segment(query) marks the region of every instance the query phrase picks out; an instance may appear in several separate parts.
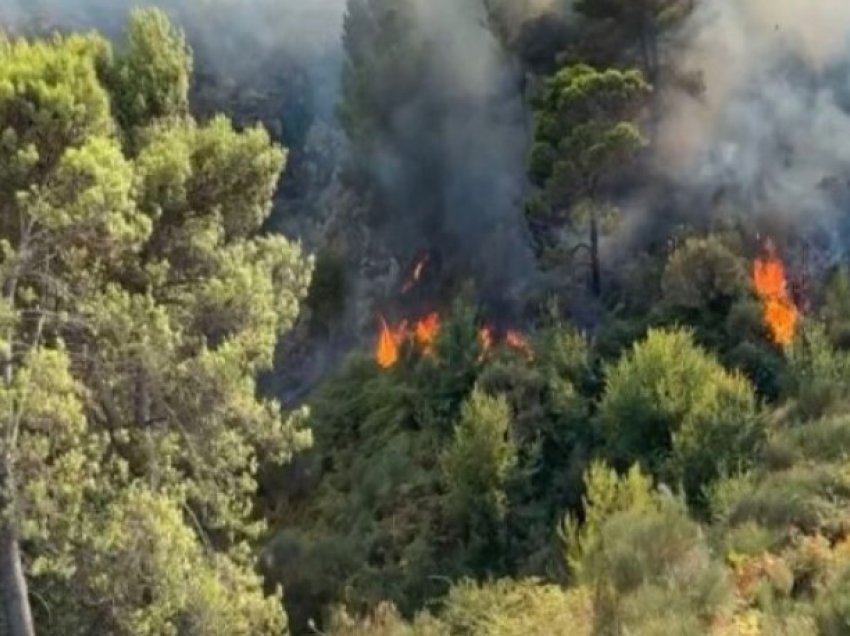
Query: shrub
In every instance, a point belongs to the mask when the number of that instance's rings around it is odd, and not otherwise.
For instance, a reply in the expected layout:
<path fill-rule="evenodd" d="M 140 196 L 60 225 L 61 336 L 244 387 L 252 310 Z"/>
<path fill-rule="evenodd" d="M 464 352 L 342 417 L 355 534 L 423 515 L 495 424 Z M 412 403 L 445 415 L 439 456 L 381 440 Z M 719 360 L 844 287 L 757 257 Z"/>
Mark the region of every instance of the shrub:
<path fill-rule="evenodd" d="M 654 474 L 682 481 L 691 500 L 700 498 L 702 488 L 725 469 L 731 470 L 749 464 L 764 435 L 752 387 L 742 376 L 728 372 L 710 355 L 695 344 L 690 332 L 651 330 L 647 338 L 636 345 L 614 365 L 607 370 L 606 389 L 599 408 L 599 416 L 613 457 L 620 466 L 640 462 Z"/>

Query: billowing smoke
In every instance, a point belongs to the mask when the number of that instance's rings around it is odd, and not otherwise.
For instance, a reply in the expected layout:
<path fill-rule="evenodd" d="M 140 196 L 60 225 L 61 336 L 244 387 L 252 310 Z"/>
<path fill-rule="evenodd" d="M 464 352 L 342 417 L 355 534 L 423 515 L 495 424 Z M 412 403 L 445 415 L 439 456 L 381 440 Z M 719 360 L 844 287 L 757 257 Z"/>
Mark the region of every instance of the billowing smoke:
<path fill-rule="evenodd" d="M 509 304 L 519 296 L 513 285 L 526 283 L 535 265 L 524 228 L 522 206 L 526 191 L 525 166 L 530 130 L 524 99 L 522 72 L 496 36 L 486 10 L 488 3 L 477 0 L 404 0 L 412 16 L 416 56 L 416 79 L 414 91 L 395 104 L 381 133 L 373 167 L 387 211 L 386 240 L 397 242 L 396 254 L 403 259 L 421 249 L 437 250 L 447 275 L 472 278 L 482 294 Z M 394 78 L 386 77 L 389 91 Z"/>
<path fill-rule="evenodd" d="M 850 6 L 846 0 L 821 0 L 811 3 L 794 0 L 703 0 L 678 36 L 680 44 L 672 50 L 678 66 L 702 74 L 703 90 L 693 96 L 673 95 L 667 103 L 667 113 L 660 130 L 658 157 L 662 170 L 681 186 L 704 191 L 709 197 L 721 192 L 742 209 L 773 216 L 809 229 L 817 229 L 834 240 L 834 247 L 850 247 L 845 230 L 850 202 Z"/>

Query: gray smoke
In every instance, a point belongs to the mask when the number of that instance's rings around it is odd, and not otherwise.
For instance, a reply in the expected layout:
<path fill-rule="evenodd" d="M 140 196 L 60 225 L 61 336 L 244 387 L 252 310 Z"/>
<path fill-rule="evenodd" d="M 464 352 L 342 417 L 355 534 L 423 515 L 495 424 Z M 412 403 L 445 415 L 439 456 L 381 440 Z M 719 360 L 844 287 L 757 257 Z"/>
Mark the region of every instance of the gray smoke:
<path fill-rule="evenodd" d="M 330 117 L 337 98 L 339 70 L 342 59 L 340 35 L 346 0 L 151 0 L 140 2 L 133 0 L 0 0 L 0 23 L 12 28 L 39 31 L 55 29 L 97 29 L 112 38 L 120 38 L 129 10 L 138 6 L 155 6 L 163 9 L 186 31 L 203 71 L 231 81 L 274 72 L 273 65 L 296 67 L 309 76 L 311 95 L 318 115 Z"/>
<path fill-rule="evenodd" d="M 520 293 L 511 286 L 526 283 L 535 266 L 524 230 L 522 203 L 526 192 L 525 167 L 530 131 L 522 88 L 522 73 L 489 28 L 484 3 L 479 0 L 407 0 L 413 11 L 417 40 L 421 42 L 417 89 L 393 110 L 389 126 L 381 140 L 375 169 L 390 211 L 390 235 L 400 243 L 399 255 L 414 253 L 419 248 L 437 248 L 453 274 L 472 277 L 482 293 L 509 301 Z"/>
<path fill-rule="evenodd" d="M 674 54 L 685 69 L 701 72 L 705 90 L 698 96 L 670 95 L 666 115 L 660 131 L 658 159 L 661 170 L 682 187 L 713 193 L 723 191 L 743 210 L 772 215 L 806 228 L 823 230 L 845 248 L 847 216 L 850 209 L 850 32 L 850 3 L 845 0 L 819 0 L 813 3 L 796 0 L 703 0 L 680 34 Z"/>

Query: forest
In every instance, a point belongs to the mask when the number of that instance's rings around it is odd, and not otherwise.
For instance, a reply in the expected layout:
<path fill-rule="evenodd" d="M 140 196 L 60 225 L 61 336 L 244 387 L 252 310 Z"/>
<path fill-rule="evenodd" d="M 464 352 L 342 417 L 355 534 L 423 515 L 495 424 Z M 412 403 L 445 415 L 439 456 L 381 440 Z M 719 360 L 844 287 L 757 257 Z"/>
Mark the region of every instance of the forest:
<path fill-rule="evenodd" d="M 845 0 L 242 0 L 0 0 L 0 636 L 850 636 L 850 17 Z"/>

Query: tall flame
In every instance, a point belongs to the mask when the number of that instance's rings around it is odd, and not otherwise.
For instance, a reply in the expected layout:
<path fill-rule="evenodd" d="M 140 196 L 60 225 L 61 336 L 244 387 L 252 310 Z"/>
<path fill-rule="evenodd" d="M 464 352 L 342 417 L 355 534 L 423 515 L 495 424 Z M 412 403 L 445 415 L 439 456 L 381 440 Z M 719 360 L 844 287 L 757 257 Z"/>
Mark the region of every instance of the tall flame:
<path fill-rule="evenodd" d="M 772 244 L 768 243 L 766 247 L 766 256 L 755 260 L 753 268 L 753 281 L 754 287 L 763 304 L 763 319 L 770 332 L 772 337 L 777 344 L 784 346 L 790 345 L 795 336 L 798 319 L 798 312 L 788 290 L 784 264 L 776 255 Z"/>
<path fill-rule="evenodd" d="M 396 333 L 391 330 L 383 316 L 380 316 L 380 331 L 375 354 L 376 361 L 382 368 L 386 369 L 395 365 L 398 360 L 399 354 L 399 344 Z"/>

